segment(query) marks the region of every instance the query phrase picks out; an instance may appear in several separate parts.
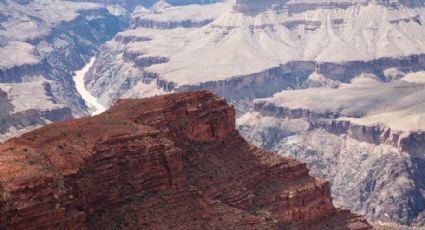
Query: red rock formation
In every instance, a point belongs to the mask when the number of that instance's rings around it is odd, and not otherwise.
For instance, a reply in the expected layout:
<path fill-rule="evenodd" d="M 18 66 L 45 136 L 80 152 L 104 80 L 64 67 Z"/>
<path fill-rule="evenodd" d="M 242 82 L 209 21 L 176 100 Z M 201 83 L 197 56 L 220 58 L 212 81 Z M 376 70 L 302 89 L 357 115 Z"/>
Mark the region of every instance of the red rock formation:
<path fill-rule="evenodd" d="M 328 229 L 371 229 L 365 220 L 348 212 L 335 209 L 332 205 L 328 183 L 322 179 L 310 177 L 305 164 L 290 158 L 285 158 L 250 145 L 241 138 L 235 128 L 235 113 L 233 107 L 228 105 L 225 100 L 205 91 L 191 93 L 175 94 L 139 100 L 120 100 L 108 111 L 95 117 L 56 123 L 12 139 L 0 147 L 0 229 L 216 229 Z"/>

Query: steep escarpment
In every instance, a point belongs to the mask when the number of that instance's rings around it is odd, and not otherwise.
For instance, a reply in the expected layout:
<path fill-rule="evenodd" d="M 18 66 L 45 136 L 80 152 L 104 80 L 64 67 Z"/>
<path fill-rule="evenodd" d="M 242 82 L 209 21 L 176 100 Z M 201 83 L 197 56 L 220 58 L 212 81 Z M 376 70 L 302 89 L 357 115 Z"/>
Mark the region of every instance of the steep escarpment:
<path fill-rule="evenodd" d="M 146 7 L 151 7 L 155 5 L 156 4 L 164 4 L 165 1 L 159 0 L 145 0 L 141 2 L 142 1 L 136 0 L 83 0 L 72 0 L 70 1 L 81 2 L 91 2 L 104 4 L 110 6 L 116 6 L 118 5 L 125 8 L 126 9 L 130 12 L 131 12 L 136 8 L 141 6 Z M 173 5 L 178 5 L 199 4 L 209 4 L 219 2 L 223 0 L 167 0 L 166 3 Z"/>
<path fill-rule="evenodd" d="M 358 77 L 350 84 L 342 84 L 337 88 L 322 88 L 288 91 L 276 94 L 271 98 L 256 101 L 253 111 L 242 116 L 238 121 L 238 128 L 246 139 L 268 149 L 276 151 L 284 155 L 296 157 L 307 162 L 312 169 L 313 175 L 324 177 L 331 181 L 334 200 L 338 207 L 350 208 L 366 215 L 375 221 L 422 227 L 424 223 L 425 197 L 423 192 L 424 186 L 421 179 L 425 174 L 422 167 L 424 160 L 424 130 L 422 94 L 424 93 L 423 72 L 409 75 L 399 80 L 387 83 L 381 83 L 369 77 Z M 351 178 L 350 183 L 346 183 L 347 178 Z"/>
<path fill-rule="evenodd" d="M 109 111 L 94 117 L 51 124 L 8 141 L 0 147 L 0 188 L 1 192 L 0 207 L 0 228 L 5 229 L 23 229 L 28 228 L 61 229 L 65 228 L 112 229 L 122 228 L 131 229 L 192 229 L 220 227 L 226 229 L 278 229 L 282 228 L 296 229 L 332 227 L 342 229 L 371 229 L 365 220 L 346 211 L 338 210 L 333 207 L 328 183 L 323 179 L 311 177 L 305 164 L 255 147 L 245 142 L 235 129 L 235 111 L 223 99 L 205 91 L 176 94 L 138 100 L 119 100 Z"/>
<path fill-rule="evenodd" d="M 141 4 L 145 5 L 149 5 L 148 2 L 135 2 L 140 7 L 136 7 L 131 15 L 130 24 L 129 28 L 133 29 L 138 28 L 165 29 L 173 29 L 181 27 L 186 28 L 192 28 L 205 26 L 214 20 L 214 18 L 218 17 L 223 8 L 222 6 L 227 4 L 212 4 L 218 2 L 222 2 L 221 0 L 203 1 L 205 0 L 175 1 L 158 1 L 154 0 L 155 4 L 154 4 L 148 8 L 144 8 Z M 182 9 L 186 9 L 184 14 L 181 13 Z M 126 5 L 124 2 L 119 5 Z M 209 6 L 201 6 L 205 4 Z"/>
<path fill-rule="evenodd" d="M 4 115 L 9 113 L 13 108 L 12 104 L 9 101 L 7 93 L 0 89 L 0 115 Z"/>
<path fill-rule="evenodd" d="M 142 9 L 144 10 L 136 10 L 132 15 L 129 26 L 131 29 L 142 28 L 158 29 L 162 30 L 166 29 L 185 28 L 199 28 L 210 23 L 224 11 L 226 4 L 212 4 L 207 6 L 196 5 L 182 6 L 171 7 L 171 6 L 161 8 L 155 7 L 150 10 Z M 184 14 L 180 13 L 185 10 Z"/>
<path fill-rule="evenodd" d="M 104 105 L 109 105 L 119 98 L 124 97 L 144 97 L 167 92 L 182 92 L 206 89 L 224 97 L 234 103 L 239 114 L 245 114 L 249 109 L 247 104 L 257 98 L 267 98 L 283 90 L 292 89 L 299 89 L 317 87 L 335 87 L 342 83 L 347 83 L 364 73 L 372 74 L 378 80 L 384 82 L 390 82 L 401 78 L 411 71 L 419 71 L 425 68 L 424 55 L 414 55 L 398 59 L 388 58 L 383 58 L 370 61 L 349 61 L 342 63 L 319 63 L 311 61 L 296 61 L 285 64 L 256 73 L 233 77 L 225 80 L 211 80 L 195 84 L 181 84 L 161 78 L 160 74 L 147 70 L 152 66 L 168 62 L 170 58 L 163 56 L 148 56 L 125 48 L 116 50 L 110 46 L 103 46 L 93 67 L 87 76 L 87 86 L 94 95 L 98 96 Z M 152 39 L 148 36 L 142 36 L 134 32 L 123 32 L 115 37 L 115 42 L 120 43 L 117 47 L 123 45 L 133 46 L 138 43 L 149 43 Z M 315 75 L 321 76 L 322 79 L 314 79 Z M 116 63 L 111 66 L 106 63 Z"/>
<path fill-rule="evenodd" d="M 425 126 L 420 114 L 423 112 L 420 96 L 424 91 L 424 85 L 420 81 L 424 75 L 418 74 L 413 78 L 409 75 L 401 80 L 385 83 L 381 83 L 369 77 L 361 77 L 354 79 L 351 84 L 343 84 L 338 88 L 296 90 L 291 93 L 275 94 L 275 100 L 260 100 L 255 103 L 254 110 L 266 116 L 292 120 L 307 120 L 311 129 L 323 129 L 330 133 L 337 135 L 345 134 L 356 140 L 376 145 L 384 144 L 393 146 L 401 151 L 407 152 L 418 157 L 423 157 L 422 148 L 424 140 L 423 130 Z M 314 95 L 320 90 L 322 95 Z M 325 100 L 329 103 L 317 103 Z M 368 103 L 362 102 L 368 98 Z M 279 95 L 284 95 L 281 99 Z M 395 99 L 394 95 L 399 95 Z"/>
<path fill-rule="evenodd" d="M 412 71 L 419 71 L 425 69 L 422 44 L 411 30 L 421 35 L 424 31 L 422 17 L 424 8 L 419 1 L 374 1 L 370 0 L 358 1 L 262 1 L 240 0 L 233 5 L 222 3 L 205 6 L 170 7 L 156 11 L 139 11 L 133 15 L 130 29 L 117 35 L 115 40 L 107 43 L 101 50 L 97 61 L 87 76 L 86 88 L 106 106 L 112 104 L 117 98 L 142 97 L 159 93 L 206 89 L 218 94 L 235 103 L 238 111 L 243 113 L 247 111 L 246 105 L 256 98 L 270 97 L 281 90 L 327 86 L 335 87 L 342 82 L 346 83 L 357 76 L 365 73 L 374 75 L 382 81 L 387 82 L 397 79 Z M 314 79 L 319 74 L 322 79 Z"/>
<path fill-rule="evenodd" d="M 3 84 L 0 83 L 0 105 L 2 109 L 0 111 L 0 142 L 4 141 L 8 138 L 21 134 L 39 126 L 52 122 L 70 119 L 72 118 L 72 111 L 67 107 L 55 103 L 54 99 L 50 93 L 50 84 L 46 81 L 36 81 L 34 82 Z"/>
<path fill-rule="evenodd" d="M 412 142 L 404 139 L 408 138 L 419 139 L 417 144 L 421 144 L 421 139 L 416 137 L 423 132 L 419 131 L 414 135 L 403 135 L 403 132 L 399 130 L 392 131 L 392 129 L 381 124 L 369 125 L 364 125 L 358 124 L 345 120 L 338 120 L 338 118 L 344 117 L 339 113 L 328 112 L 320 113 L 301 108 L 294 109 L 282 107 L 277 107 L 273 104 L 261 103 L 261 102 L 254 105 L 256 111 L 266 116 L 272 116 L 284 120 L 286 119 L 291 120 L 306 120 L 309 124 L 309 129 L 322 129 L 328 132 L 336 135 L 347 134 L 349 137 L 359 141 L 377 145 L 384 144 L 389 144 L 403 151 L 405 151 L 401 145 L 404 142 Z M 352 117 L 356 117 L 356 114 L 352 114 Z"/>

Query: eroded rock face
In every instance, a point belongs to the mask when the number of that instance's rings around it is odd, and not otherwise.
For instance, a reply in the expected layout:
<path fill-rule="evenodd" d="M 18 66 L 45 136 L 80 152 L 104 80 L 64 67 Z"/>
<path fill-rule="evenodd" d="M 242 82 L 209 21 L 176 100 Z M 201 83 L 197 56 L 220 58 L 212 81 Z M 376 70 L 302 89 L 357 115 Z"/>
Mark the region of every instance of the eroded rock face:
<path fill-rule="evenodd" d="M 277 8 L 281 8 L 287 1 L 271 0 L 262 1 L 254 0 L 236 0 L 235 4 L 233 7 L 233 11 L 248 14 L 255 14 L 263 11 L 269 9 Z"/>
<path fill-rule="evenodd" d="M 359 118 L 365 115 L 360 113 L 345 114 L 330 111 L 326 112 L 317 112 L 302 108 L 293 109 L 284 107 L 277 106 L 272 103 L 262 102 L 261 101 L 254 104 L 254 109 L 264 115 L 284 119 L 294 120 L 301 119 L 309 122 L 309 130 L 322 129 L 334 135 L 347 135 L 348 137 L 358 141 L 378 145 L 384 144 L 392 146 L 398 149 L 402 152 L 407 152 L 416 157 L 423 158 L 423 154 L 425 134 L 422 130 L 411 131 L 395 130 L 383 124 L 365 125 L 345 120 L 338 120 L 338 118 L 346 117 Z"/>
<path fill-rule="evenodd" d="M 8 114 L 13 108 L 12 104 L 9 101 L 8 96 L 6 92 L 0 89 L 0 116 L 2 116 Z"/>
<path fill-rule="evenodd" d="M 30 130 L 52 122 L 67 120 L 72 118 L 72 112 L 70 108 L 55 103 L 49 91 L 50 89 L 50 84 L 46 82 L 36 82 L 32 83 L 8 84 L 0 84 L 0 143 L 13 136 L 17 136 Z M 32 108 L 26 106 L 31 104 Z"/>
<path fill-rule="evenodd" d="M 323 177 L 331 182 L 334 204 L 338 207 L 347 208 L 367 216 L 371 222 L 394 223 L 411 227 L 423 228 L 425 203 L 422 178 L 425 174 L 423 169 L 425 136 L 421 120 L 415 120 L 408 117 L 409 113 L 405 113 L 399 118 L 392 113 L 391 119 L 386 120 L 381 117 L 373 122 L 362 122 L 369 118 L 370 114 L 382 114 L 389 111 L 398 111 L 390 106 L 399 105 L 405 111 L 413 111 L 422 115 L 420 103 L 406 103 L 403 98 L 421 98 L 402 96 L 413 91 L 417 94 L 416 85 L 406 82 L 409 78 L 381 85 L 390 89 L 403 89 L 405 92 L 383 93 L 374 81 L 367 83 L 368 79 L 364 78 L 363 87 L 374 85 L 369 89 L 361 91 L 362 86 L 355 82 L 350 85 L 343 85 L 336 89 L 329 89 L 330 92 L 349 89 L 355 85 L 360 87 L 355 88 L 356 97 L 351 97 L 347 90 L 337 96 L 332 95 L 323 100 L 320 95 L 326 95 L 326 88 L 311 94 L 315 89 L 304 90 L 281 93 L 287 95 L 298 92 L 299 94 L 274 100 L 257 100 L 252 111 L 238 118 L 238 128 L 247 140 L 257 145 L 286 156 L 291 156 L 306 162 L 311 169 L 312 175 Z M 349 103 L 345 104 L 334 101 L 343 101 L 349 98 L 354 98 Z M 308 95 L 314 103 L 309 103 L 302 95 Z M 379 98 L 380 103 L 374 103 L 374 94 Z M 378 109 L 380 105 L 385 105 L 383 110 Z M 412 126 L 404 121 L 413 121 Z M 362 94 L 367 99 L 361 99 Z M 279 98 L 278 93 L 274 99 Z M 383 102 L 388 98 L 388 103 Z"/>
<path fill-rule="evenodd" d="M 178 21 L 166 21 L 164 22 L 145 19 L 138 17 L 137 18 L 133 18 L 131 24 L 131 28 L 137 28 L 139 27 L 144 28 L 165 29 L 172 29 L 180 27 L 189 28 L 197 27 L 201 27 L 206 25 L 210 23 L 212 20 L 206 20 L 197 22 L 197 21 L 186 20 Z"/>
<path fill-rule="evenodd" d="M 290 158 L 285 158 L 247 144 L 235 129 L 235 113 L 233 107 L 227 104 L 225 100 L 206 91 L 175 94 L 139 100 L 120 100 L 108 111 L 98 116 L 52 124 L 10 140 L 0 147 L 0 229 L 115 229 L 119 228 L 132 229 L 209 229 L 218 227 L 225 229 L 279 229 L 286 227 L 293 229 L 322 229 L 327 226 L 342 229 L 371 229 L 365 220 L 348 212 L 335 209 L 331 202 L 329 186 L 325 180 L 311 177 L 305 164 Z"/>

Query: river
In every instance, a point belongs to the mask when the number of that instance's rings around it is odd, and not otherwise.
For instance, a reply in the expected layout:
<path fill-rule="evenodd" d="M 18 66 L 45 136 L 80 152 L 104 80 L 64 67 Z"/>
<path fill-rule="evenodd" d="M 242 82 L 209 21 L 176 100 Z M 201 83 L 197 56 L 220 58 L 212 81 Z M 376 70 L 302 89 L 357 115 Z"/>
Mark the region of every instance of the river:
<path fill-rule="evenodd" d="M 92 95 L 91 94 L 85 87 L 84 80 L 84 78 L 86 74 L 90 68 L 94 63 L 95 59 L 95 57 L 90 58 L 90 62 L 85 65 L 81 70 L 75 72 L 74 80 L 76 87 L 77 90 L 81 96 L 84 100 L 88 108 L 91 115 L 96 115 L 101 113 L 105 111 L 106 109 L 97 99 L 97 98 Z"/>

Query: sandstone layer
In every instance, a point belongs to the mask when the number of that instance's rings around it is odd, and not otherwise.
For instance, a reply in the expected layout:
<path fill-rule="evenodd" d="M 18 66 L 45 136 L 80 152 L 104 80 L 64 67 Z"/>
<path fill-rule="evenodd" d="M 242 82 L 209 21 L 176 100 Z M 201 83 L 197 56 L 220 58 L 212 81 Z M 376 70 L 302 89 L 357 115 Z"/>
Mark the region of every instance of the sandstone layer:
<path fill-rule="evenodd" d="M 248 144 L 235 129 L 235 111 L 224 99 L 206 91 L 175 94 L 137 100 L 120 100 L 108 111 L 98 116 L 51 124 L 8 141 L 0 146 L 0 229 L 217 229 L 371 229 L 370 225 L 362 218 L 344 210 L 333 208 L 328 181 L 319 178 L 311 177 L 305 164 L 290 158 L 286 158 Z"/>

